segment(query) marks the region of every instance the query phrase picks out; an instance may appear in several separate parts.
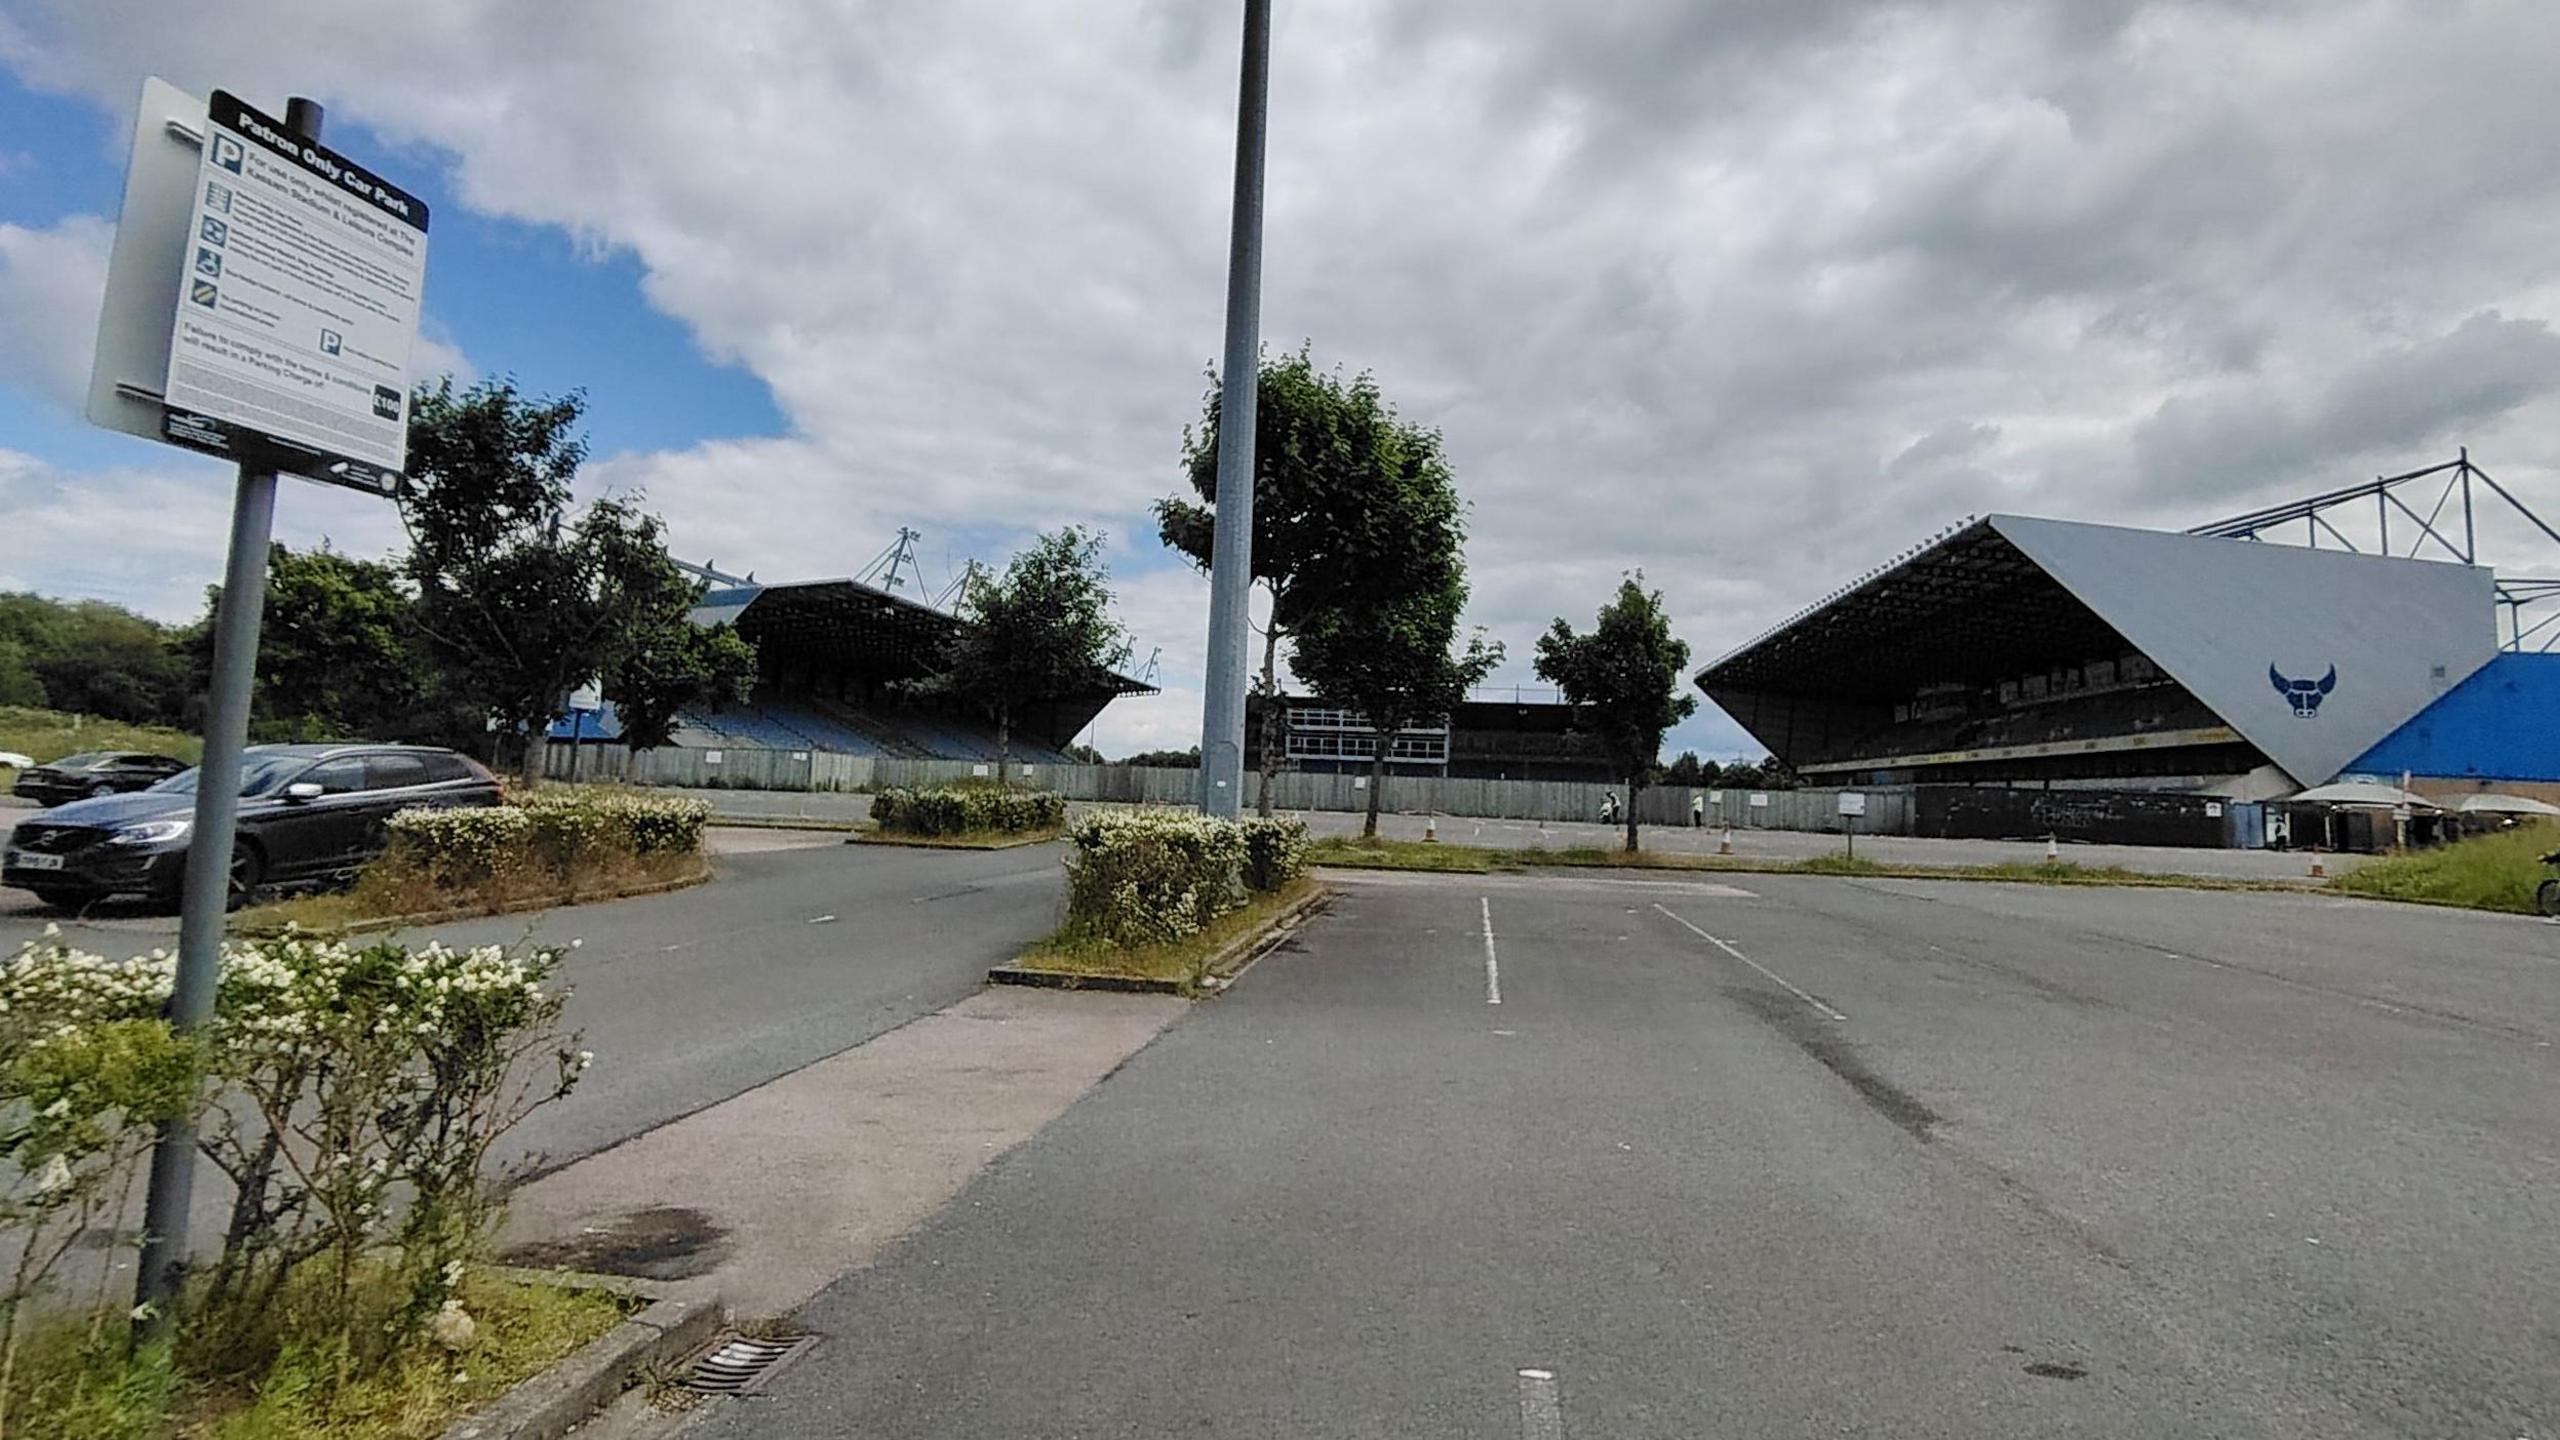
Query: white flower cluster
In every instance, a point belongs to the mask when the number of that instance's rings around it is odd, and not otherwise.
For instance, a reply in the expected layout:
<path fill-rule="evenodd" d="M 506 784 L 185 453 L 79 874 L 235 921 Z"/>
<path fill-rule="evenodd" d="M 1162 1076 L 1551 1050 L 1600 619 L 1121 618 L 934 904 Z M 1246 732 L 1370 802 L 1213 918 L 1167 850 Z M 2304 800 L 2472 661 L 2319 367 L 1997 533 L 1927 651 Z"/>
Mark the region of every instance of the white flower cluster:
<path fill-rule="evenodd" d="M 169 998 L 174 982 L 175 958 L 163 949 L 123 960 L 113 960 L 64 944 L 58 926 L 48 925 L 40 939 L 23 943 L 17 952 L 0 963 L 0 1017 L 52 1027 L 77 1026 L 156 1014 Z"/>

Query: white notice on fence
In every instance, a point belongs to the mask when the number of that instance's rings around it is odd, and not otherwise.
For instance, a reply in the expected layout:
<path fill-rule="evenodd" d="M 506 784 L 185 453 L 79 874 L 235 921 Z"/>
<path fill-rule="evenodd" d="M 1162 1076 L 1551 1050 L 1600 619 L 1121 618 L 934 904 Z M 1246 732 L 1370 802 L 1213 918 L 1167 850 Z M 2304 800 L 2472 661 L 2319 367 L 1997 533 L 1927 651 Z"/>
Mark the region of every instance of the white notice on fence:
<path fill-rule="evenodd" d="M 703 763 L 707 765 L 720 765 L 723 760 L 723 751 L 716 749 L 704 750 L 702 757 Z"/>
<path fill-rule="evenodd" d="M 972 777 L 986 777 L 991 773 L 989 765 L 977 764 L 972 766 Z"/>
<path fill-rule="evenodd" d="M 1754 792 L 1749 795 L 1747 804 L 1750 808 L 1759 809 L 1769 808 L 1770 798 L 1766 792 Z"/>
<path fill-rule="evenodd" d="M 1837 797 L 1837 814 L 1845 818 L 1854 818 L 1863 817 L 1866 812 L 1866 795 L 1858 792 L 1841 792 Z"/>
<path fill-rule="evenodd" d="M 298 140 L 278 122 L 219 90 L 212 96 L 203 156 L 194 198 L 165 392 L 171 440 L 238 455 L 269 438 L 355 462 L 325 477 L 386 493 L 405 460 L 409 368 L 425 272 L 427 211 L 424 203 L 323 146 Z"/>

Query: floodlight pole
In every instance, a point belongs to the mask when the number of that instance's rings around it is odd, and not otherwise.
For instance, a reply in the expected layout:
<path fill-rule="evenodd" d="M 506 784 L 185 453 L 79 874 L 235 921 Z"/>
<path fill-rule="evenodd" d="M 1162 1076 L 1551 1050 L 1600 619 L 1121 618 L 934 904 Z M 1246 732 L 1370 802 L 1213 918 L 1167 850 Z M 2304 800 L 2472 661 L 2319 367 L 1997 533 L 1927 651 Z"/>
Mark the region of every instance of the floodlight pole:
<path fill-rule="evenodd" d="M 243 756 L 250 713 L 278 478 L 274 470 L 244 461 L 239 467 L 223 583 L 214 619 L 214 643 L 191 830 L 185 858 L 177 967 L 167 1015 L 181 1035 L 201 1029 L 213 1013 L 229 899 Z M 136 1329 L 147 1339 L 170 1333 L 185 1277 L 193 1181 L 199 1160 L 193 1114 L 183 1114 L 160 1125 L 151 1166 L 136 1287 Z M 325 114 L 319 104 L 297 96 L 288 100 L 285 128 L 298 139 L 317 143 Z"/>
<path fill-rule="evenodd" d="M 1270 0 L 1246 0 L 1245 7 L 1220 415 L 1210 618 L 1205 670 L 1199 801 L 1203 813 L 1234 820 L 1241 809 L 1252 551 L 1256 419 L 1259 367 L 1259 303 L 1270 16 Z"/>

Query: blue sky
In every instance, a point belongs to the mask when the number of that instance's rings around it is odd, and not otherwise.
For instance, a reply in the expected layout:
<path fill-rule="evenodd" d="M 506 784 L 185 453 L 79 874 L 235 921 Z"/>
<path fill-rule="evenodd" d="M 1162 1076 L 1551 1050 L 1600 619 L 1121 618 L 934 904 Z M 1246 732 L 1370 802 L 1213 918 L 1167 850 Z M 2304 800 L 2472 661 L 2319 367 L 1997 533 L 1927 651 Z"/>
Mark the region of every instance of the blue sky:
<path fill-rule="evenodd" d="M 2536 0 L 2272 7 L 2229 0 L 1743 7 L 1748 23 L 1702 23 L 1696 0 L 1627 0 L 1600 8 L 1454 0 L 1294 0 L 1275 14 L 1263 335 L 1376 379 L 1406 416 L 1441 428 L 1469 506 L 1470 618 L 1510 650 L 1498 683 L 1528 682 L 1534 638 L 1558 615 L 1585 625 L 1625 571 L 1641 568 L 1702 663 L 1965 515 L 2003 511 L 2171 528 L 2449 457 L 2456 444 L 2547 511 L 2560 509 L 2560 157 L 2547 61 L 2560 50 L 2560 7 Z M 927 581 L 1064 523 L 1103 527 L 1138 655 L 1163 647 L 1164 696 L 1113 707 L 1105 748 L 1187 744 L 1196 734 L 1206 587 L 1153 542 L 1147 502 L 1177 488 L 1176 447 L 1219 346 L 1235 95 L 1235 8 L 1208 0 L 1039 8 L 993 0 L 836 6 L 629 0 L 608 7 L 370 0 L 0 0 L 0 584 L 187 614 L 219 565 L 226 474 L 207 458 L 92 430 L 76 417 L 133 100 L 145 75 L 275 108 L 294 92 L 328 104 L 331 142 L 425 194 L 434 208 L 427 337 L 476 373 L 590 394 L 590 486 L 643 490 L 680 552 L 777 577 L 855 572 L 904 524 L 923 530 Z M 306 485 L 287 490 L 279 536 L 373 553 L 400 539 L 378 502 Z M 1713 756 L 1758 748 L 1711 709 L 1671 738 Z"/>

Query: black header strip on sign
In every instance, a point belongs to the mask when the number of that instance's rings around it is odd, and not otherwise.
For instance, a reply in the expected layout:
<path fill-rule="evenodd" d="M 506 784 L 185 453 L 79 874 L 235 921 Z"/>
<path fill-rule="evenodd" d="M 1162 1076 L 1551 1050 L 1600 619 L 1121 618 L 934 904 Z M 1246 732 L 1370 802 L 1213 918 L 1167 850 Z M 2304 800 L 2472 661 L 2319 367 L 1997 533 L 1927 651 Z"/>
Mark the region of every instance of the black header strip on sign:
<path fill-rule="evenodd" d="M 252 143 L 286 157 L 347 194 L 368 201 L 385 214 L 422 232 L 428 229 L 429 210 L 426 202 L 328 147 L 296 138 L 281 121 L 250 106 L 226 91 L 216 89 L 210 98 L 209 117 L 215 126 L 233 131 Z"/>

